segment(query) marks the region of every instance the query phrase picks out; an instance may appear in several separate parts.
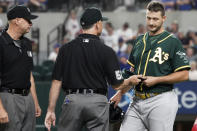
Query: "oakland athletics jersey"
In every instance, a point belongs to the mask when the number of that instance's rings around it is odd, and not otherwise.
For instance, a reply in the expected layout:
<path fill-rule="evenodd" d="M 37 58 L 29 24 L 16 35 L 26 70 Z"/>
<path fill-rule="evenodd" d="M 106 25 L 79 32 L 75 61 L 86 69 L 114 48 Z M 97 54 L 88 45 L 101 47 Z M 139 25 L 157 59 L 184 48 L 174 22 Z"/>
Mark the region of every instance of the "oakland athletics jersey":
<path fill-rule="evenodd" d="M 173 35 L 166 31 L 165 31 L 160 34 L 155 36 L 149 36 L 149 33 L 145 33 L 144 35 L 139 36 L 136 40 L 134 47 L 127 62 L 134 68 L 134 73 L 137 74 L 141 74 L 144 76 L 165 76 L 177 71 L 184 70 L 189 70 L 190 66 L 185 52 L 182 46 L 182 43 Z M 138 84 L 140 85 L 136 86 L 136 90 L 140 91 L 153 92 L 160 92 L 172 89 L 174 85 L 170 84 L 159 84 L 152 87 L 146 87 L 142 85 L 144 84 Z"/>

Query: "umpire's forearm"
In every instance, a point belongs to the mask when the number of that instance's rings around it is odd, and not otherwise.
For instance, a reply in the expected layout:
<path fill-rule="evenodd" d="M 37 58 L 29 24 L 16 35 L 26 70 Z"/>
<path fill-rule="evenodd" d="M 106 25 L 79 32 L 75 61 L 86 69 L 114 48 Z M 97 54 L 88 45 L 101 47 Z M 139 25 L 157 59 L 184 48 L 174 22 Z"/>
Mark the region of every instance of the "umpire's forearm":
<path fill-rule="evenodd" d="M 30 77 L 31 84 L 31 88 L 30 89 L 34 102 L 34 103 L 38 105 L 39 104 L 36 92 L 35 83 L 32 73 L 31 74 L 31 79 Z"/>
<path fill-rule="evenodd" d="M 49 95 L 49 102 L 48 111 L 53 112 L 55 111 L 56 102 L 59 96 L 60 91 L 61 87 L 61 83 L 63 82 L 57 80 L 53 80 L 52 83 Z"/>
<path fill-rule="evenodd" d="M 120 91 L 122 95 L 129 91 L 129 90 L 134 87 L 131 86 L 127 86 L 127 87 L 120 90 Z"/>

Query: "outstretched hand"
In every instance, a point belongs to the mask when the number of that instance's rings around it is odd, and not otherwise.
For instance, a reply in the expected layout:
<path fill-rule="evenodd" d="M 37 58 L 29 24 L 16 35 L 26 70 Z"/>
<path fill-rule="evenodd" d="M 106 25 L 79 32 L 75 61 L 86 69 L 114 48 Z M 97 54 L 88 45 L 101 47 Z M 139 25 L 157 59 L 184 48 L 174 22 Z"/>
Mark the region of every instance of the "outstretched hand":
<path fill-rule="evenodd" d="M 127 89 L 128 90 L 132 88 L 132 85 L 137 85 L 142 81 L 140 80 L 144 77 L 141 75 L 133 75 L 131 76 L 127 79 L 125 79 L 123 84 L 119 87 L 114 90 L 118 90 Z"/>
<path fill-rule="evenodd" d="M 118 91 L 114 96 L 110 98 L 110 102 L 115 102 L 114 106 L 116 107 L 121 100 L 122 96 L 122 95 L 121 91 Z"/>
<path fill-rule="evenodd" d="M 55 113 L 54 112 L 50 112 L 48 111 L 45 118 L 45 123 L 44 123 L 46 128 L 49 130 L 47 131 L 51 131 L 51 125 L 55 126 L 56 118 Z"/>
<path fill-rule="evenodd" d="M 143 78 L 143 76 L 141 75 L 134 75 L 128 78 L 131 84 L 134 85 L 138 85 L 140 83 Z"/>

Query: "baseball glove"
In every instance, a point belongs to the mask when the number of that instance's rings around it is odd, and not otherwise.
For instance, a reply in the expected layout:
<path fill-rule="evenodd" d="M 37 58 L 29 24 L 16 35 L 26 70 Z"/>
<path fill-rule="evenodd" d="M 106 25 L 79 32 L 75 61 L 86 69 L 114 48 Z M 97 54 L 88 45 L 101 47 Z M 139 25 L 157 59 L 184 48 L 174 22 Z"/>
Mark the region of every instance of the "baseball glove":
<path fill-rule="evenodd" d="M 124 111 L 122 111 L 122 109 L 118 106 L 114 107 L 115 102 L 111 102 L 113 103 L 110 103 L 109 116 L 109 122 L 112 123 L 120 122 L 124 119 L 124 115 L 125 115 Z"/>

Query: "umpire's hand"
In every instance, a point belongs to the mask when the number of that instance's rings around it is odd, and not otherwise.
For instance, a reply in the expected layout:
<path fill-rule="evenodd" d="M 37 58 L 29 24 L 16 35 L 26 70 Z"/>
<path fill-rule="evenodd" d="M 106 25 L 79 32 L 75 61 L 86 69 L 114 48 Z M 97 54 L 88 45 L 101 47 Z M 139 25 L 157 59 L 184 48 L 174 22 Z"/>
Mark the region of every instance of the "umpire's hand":
<path fill-rule="evenodd" d="M 123 94 L 122 93 L 120 89 L 118 92 L 117 90 L 117 92 L 114 96 L 110 98 L 110 102 L 115 102 L 114 106 L 116 107 L 121 100 Z"/>
<path fill-rule="evenodd" d="M 138 85 L 141 81 L 143 76 L 141 75 L 133 75 L 128 78 L 124 80 L 123 84 L 122 84 L 117 88 L 114 89 L 116 90 L 124 90 L 124 89 L 128 90 L 132 88 L 132 85 Z"/>
<path fill-rule="evenodd" d="M 142 76 L 143 75 L 134 75 L 132 76 L 131 76 L 128 78 L 131 84 L 133 85 L 137 85 L 141 82 L 142 78 L 141 80 Z"/>
<path fill-rule="evenodd" d="M 51 131 L 51 125 L 53 124 L 54 127 L 55 125 L 56 119 L 55 112 L 52 112 L 48 111 L 45 118 L 45 127 L 49 130 L 47 131 Z"/>
<path fill-rule="evenodd" d="M 0 123 L 8 123 L 9 122 L 8 115 L 4 108 L 0 108 Z"/>
<path fill-rule="evenodd" d="M 40 104 L 35 104 L 35 113 L 36 117 L 40 117 L 41 115 L 42 110 L 41 109 L 39 105 Z"/>

